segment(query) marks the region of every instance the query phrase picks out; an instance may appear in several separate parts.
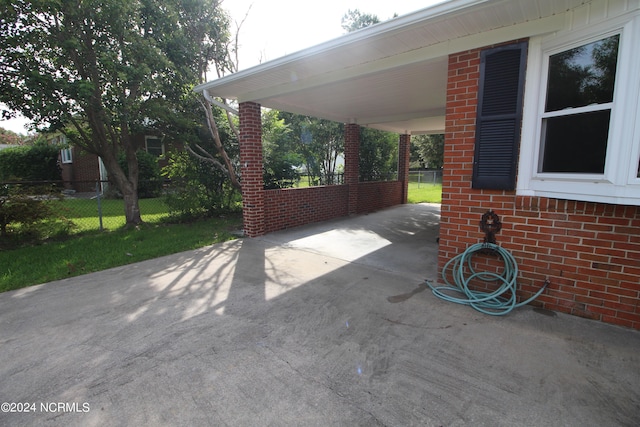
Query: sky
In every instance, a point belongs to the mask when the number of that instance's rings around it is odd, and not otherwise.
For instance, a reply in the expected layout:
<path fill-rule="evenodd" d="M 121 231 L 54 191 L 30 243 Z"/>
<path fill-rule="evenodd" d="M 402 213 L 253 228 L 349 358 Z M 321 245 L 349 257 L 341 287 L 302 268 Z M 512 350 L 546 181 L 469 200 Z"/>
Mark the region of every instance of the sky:
<path fill-rule="evenodd" d="M 239 37 L 239 69 L 245 69 L 313 46 L 336 38 L 344 34 L 341 24 L 341 19 L 349 9 L 376 15 L 382 22 L 391 18 L 396 14 L 403 15 L 443 2 L 439 0 L 319 0 L 315 1 L 303 0 L 223 0 L 222 7 L 230 13 L 232 21 L 231 31 L 235 33 L 237 25 L 246 17 L 241 27 Z M 0 121 L 0 127 L 11 130 L 17 133 L 26 134 L 27 119 L 21 118 L 7 121 Z"/>
<path fill-rule="evenodd" d="M 248 15 L 241 28 L 239 37 L 240 55 L 239 68 L 243 69 L 337 38 L 345 33 L 341 26 L 341 19 L 348 11 L 358 9 L 361 13 L 375 14 L 382 22 L 391 18 L 396 14 L 404 15 L 443 1 L 439 0 L 321 0 L 317 1 L 299 0 L 223 0 L 222 7 L 231 13 L 232 21 L 232 31 L 235 31 L 236 23 L 240 23 L 248 10 Z"/>

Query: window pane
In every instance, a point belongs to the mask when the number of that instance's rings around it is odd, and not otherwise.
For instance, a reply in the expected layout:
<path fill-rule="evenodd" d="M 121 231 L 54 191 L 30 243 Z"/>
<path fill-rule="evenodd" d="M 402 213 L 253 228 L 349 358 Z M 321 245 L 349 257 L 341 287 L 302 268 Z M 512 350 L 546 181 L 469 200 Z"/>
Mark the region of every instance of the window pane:
<path fill-rule="evenodd" d="M 547 91 L 546 112 L 611 102 L 613 98 L 619 39 L 619 34 L 608 38 L 553 55 L 549 59 L 549 70 Z"/>
<path fill-rule="evenodd" d="M 155 156 L 161 156 L 163 153 L 161 140 L 157 138 L 147 138 L 146 141 L 146 148 L 147 152 Z"/>
<path fill-rule="evenodd" d="M 543 119 L 543 159 L 541 172 L 598 173 L 604 173 L 605 160 L 610 118 L 610 110 L 601 111 Z"/>
<path fill-rule="evenodd" d="M 70 148 L 66 148 L 61 150 L 61 157 L 62 163 L 72 163 L 72 152 Z"/>

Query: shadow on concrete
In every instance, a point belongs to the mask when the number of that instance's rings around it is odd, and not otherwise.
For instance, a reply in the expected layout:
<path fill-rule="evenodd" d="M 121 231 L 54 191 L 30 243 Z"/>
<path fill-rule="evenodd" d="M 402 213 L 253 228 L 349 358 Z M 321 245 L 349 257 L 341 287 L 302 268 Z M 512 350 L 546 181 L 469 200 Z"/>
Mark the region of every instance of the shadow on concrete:
<path fill-rule="evenodd" d="M 70 404 L 62 410 L 27 413 L 0 413 L 0 425 L 296 425 L 437 425 L 569 425 L 637 425 L 640 418 L 640 336 L 637 332 L 564 315 L 547 316 L 525 307 L 501 318 L 487 317 L 469 308 L 440 301 L 424 288 L 423 278 L 435 276 L 438 207 L 430 205 L 406 205 L 372 214 L 267 235 L 258 239 L 244 239 L 0 295 L 0 396 L 7 402 L 60 402 Z"/>

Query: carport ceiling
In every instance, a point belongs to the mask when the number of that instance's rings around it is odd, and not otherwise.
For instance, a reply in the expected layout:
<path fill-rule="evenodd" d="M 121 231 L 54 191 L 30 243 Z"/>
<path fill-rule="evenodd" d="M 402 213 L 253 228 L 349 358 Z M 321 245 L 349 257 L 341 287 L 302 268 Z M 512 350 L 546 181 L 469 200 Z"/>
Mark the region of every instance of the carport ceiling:
<path fill-rule="evenodd" d="M 212 96 L 244 102 L 253 101 L 270 108 L 401 133 L 438 133 L 444 131 L 444 124 L 448 55 L 500 42 L 552 32 L 560 29 L 564 21 L 564 12 L 586 4 L 590 0 L 452 0 L 360 30 L 330 41 L 195 87 L 198 92 L 205 90 Z"/>

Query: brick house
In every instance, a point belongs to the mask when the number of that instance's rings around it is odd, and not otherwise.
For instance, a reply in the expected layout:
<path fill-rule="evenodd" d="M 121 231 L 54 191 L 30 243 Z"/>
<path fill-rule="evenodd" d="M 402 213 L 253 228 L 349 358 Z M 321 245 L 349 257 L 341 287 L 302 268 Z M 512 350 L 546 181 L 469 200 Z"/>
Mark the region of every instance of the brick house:
<path fill-rule="evenodd" d="M 66 188 L 78 192 L 96 192 L 96 182 L 105 182 L 109 179 L 106 169 L 99 156 L 87 152 L 79 146 L 70 146 L 60 150 L 59 160 L 62 170 L 62 179 Z M 159 158 L 158 160 L 160 167 L 166 165 L 166 160 L 161 158 L 168 148 L 162 138 L 155 135 L 136 135 L 134 138 L 141 148 Z M 48 143 L 54 144 L 67 145 L 66 137 L 62 134 L 54 134 L 46 136 Z"/>
<path fill-rule="evenodd" d="M 549 287 L 534 303 L 547 309 L 640 329 L 640 54 L 640 0 L 452 0 L 345 35 L 325 43 L 196 87 L 207 96 L 238 100 L 239 106 L 245 231 L 250 237 L 305 223 L 374 210 L 406 201 L 410 134 L 445 133 L 445 153 L 438 267 L 442 269 L 447 261 L 484 237 L 478 226 L 481 216 L 492 209 L 504 223 L 497 242 L 515 256 L 519 266 L 519 284 L 525 299 L 549 279 Z M 261 106 L 345 122 L 345 185 L 304 189 L 263 190 L 259 110 Z M 379 183 L 358 183 L 358 136 L 361 125 L 399 133 L 399 181 Z"/>

